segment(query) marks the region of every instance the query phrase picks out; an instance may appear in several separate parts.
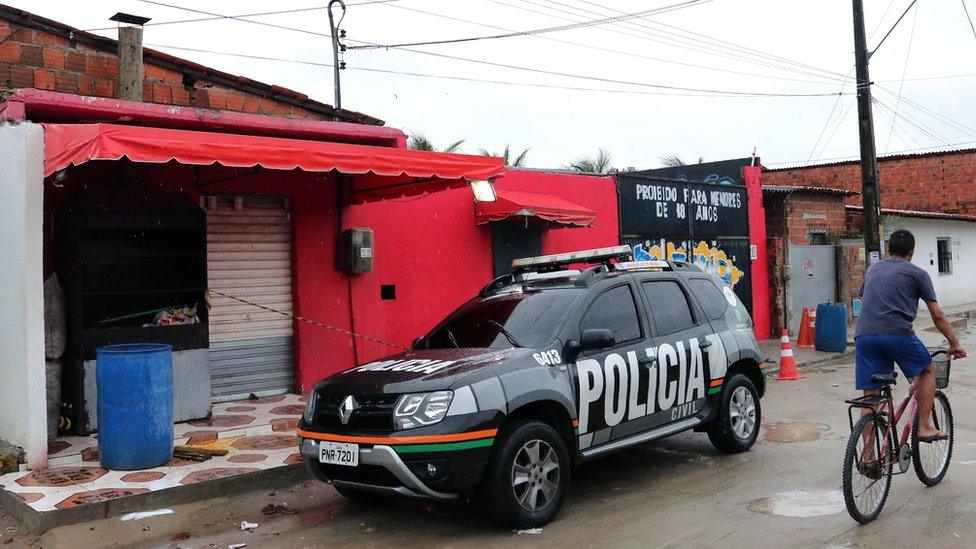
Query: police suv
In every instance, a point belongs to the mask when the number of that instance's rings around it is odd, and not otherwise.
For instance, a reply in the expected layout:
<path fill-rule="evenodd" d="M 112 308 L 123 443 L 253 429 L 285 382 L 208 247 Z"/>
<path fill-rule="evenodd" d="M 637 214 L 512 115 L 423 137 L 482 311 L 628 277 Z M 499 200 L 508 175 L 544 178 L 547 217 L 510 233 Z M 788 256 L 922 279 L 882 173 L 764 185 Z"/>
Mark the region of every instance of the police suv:
<path fill-rule="evenodd" d="M 747 451 L 756 440 L 760 421 L 760 398 L 765 390 L 762 362 L 747 311 L 724 281 L 690 264 L 666 261 L 624 261 L 631 249 L 618 247 L 516 260 L 513 273 L 491 281 L 478 295 L 453 312 L 404 353 L 355 367 L 320 381 L 311 392 L 298 432 L 301 455 L 312 474 L 354 500 L 381 495 L 452 500 L 474 494 L 505 525 L 521 528 L 536 527 L 552 521 L 564 502 L 573 466 L 598 456 L 691 429 L 707 433 L 714 446 L 725 453 Z M 567 267 L 591 265 L 579 271 Z"/>

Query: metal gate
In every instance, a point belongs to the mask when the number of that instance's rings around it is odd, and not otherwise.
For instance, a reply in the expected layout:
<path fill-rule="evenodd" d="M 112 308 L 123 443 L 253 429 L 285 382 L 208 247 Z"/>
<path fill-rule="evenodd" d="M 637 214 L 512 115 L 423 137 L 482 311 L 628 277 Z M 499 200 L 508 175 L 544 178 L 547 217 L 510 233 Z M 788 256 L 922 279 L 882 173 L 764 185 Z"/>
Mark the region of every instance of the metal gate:
<path fill-rule="evenodd" d="M 823 303 L 835 303 L 837 298 L 836 247 L 827 245 L 790 245 L 789 250 L 789 261 L 791 273 L 789 281 L 790 306 L 789 326 L 791 334 L 797 334 L 804 307 L 814 307 Z"/>
<path fill-rule="evenodd" d="M 292 231 L 288 199 L 273 197 L 220 195 L 207 197 L 207 251 L 209 288 L 221 293 L 288 313 L 292 313 Z M 210 311 L 210 366 L 213 401 L 218 402 L 245 398 L 252 394 L 263 396 L 290 391 L 294 386 L 293 320 L 289 317 L 212 293 L 212 307 Z"/>

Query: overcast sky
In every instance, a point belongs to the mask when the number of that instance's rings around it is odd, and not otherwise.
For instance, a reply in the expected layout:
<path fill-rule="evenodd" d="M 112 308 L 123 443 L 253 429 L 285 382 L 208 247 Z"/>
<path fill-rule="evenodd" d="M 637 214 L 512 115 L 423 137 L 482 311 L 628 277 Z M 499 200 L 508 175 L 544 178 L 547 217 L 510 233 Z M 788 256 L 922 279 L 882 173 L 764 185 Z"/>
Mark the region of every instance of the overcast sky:
<path fill-rule="evenodd" d="M 342 73 L 343 106 L 384 119 L 388 125 L 428 136 L 438 147 L 465 138 L 464 151 L 530 148 L 528 166 L 554 169 L 603 147 L 612 154 L 615 167 L 658 168 L 661 156 L 676 155 L 690 162 L 749 156 L 755 147 L 766 166 L 857 156 L 855 95 L 836 96 L 846 75 L 854 73 L 851 0 L 707 0 L 665 13 L 537 35 L 418 47 L 410 49 L 531 69 L 519 70 L 391 48 L 346 52 L 347 70 Z M 976 73 L 976 39 L 959 0 L 919 0 L 871 60 L 871 75 L 876 84 L 875 122 L 879 153 L 925 148 L 958 148 L 976 143 L 976 109 L 972 105 Z M 351 47 L 355 40 L 383 45 L 489 35 L 562 26 L 678 4 L 683 0 L 452 0 L 350 0 L 344 24 Z M 147 26 L 145 45 L 235 74 L 294 89 L 333 104 L 332 68 L 179 50 L 167 46 L 331 64 L 331 44 L 326 37 L 231 20 Z M 151 17 L 154 23 L 203 17 L 196 13 L 139 0 L 38 1 L 1 0 L 84 30 L 109 26 L 108 17 L 119 11 Z M 165 3 L 230 15 L 324 6 L 328 0 L 218 1 L 161 0 Z M 872 48 L 912 0 L 864 0 Z M 250 19 L 325 34 L 329 32 L 327 13 L 322 9 Z M 719 97 L 655 87 L 659 85 L 702 90 L 772 94 L 835 94 L 821 97 Z M 370 72 L 364 68 L 507 82 L 503 84 Z M 966 0 L 971 13 L 976 17 L 976 0 Z M 900 113 L 892 132 L 893 109 Z M 97 33 L 116 38 L 114 29 Z M 849 80 L 843 91 L 854 92 Z"/>

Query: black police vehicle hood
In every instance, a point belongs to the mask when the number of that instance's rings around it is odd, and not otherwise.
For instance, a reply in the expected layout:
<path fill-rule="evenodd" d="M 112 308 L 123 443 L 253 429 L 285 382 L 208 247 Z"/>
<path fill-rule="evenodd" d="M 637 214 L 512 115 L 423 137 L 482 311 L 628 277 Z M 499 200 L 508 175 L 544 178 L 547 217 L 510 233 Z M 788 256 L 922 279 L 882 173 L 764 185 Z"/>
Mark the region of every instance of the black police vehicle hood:
<path fill-rule="evenodd" d="M 487 368 L 499 367 L 526 359 L 531 356 L 533 349 L 517 348 L 499 350 L 479 348 L 413 350 L 355 367 L 320 381 L 314 389 L 321 394 L 340 392 L 344 394 L 370 394 L 415 393 L 450 389 L 459 380 Z"/>

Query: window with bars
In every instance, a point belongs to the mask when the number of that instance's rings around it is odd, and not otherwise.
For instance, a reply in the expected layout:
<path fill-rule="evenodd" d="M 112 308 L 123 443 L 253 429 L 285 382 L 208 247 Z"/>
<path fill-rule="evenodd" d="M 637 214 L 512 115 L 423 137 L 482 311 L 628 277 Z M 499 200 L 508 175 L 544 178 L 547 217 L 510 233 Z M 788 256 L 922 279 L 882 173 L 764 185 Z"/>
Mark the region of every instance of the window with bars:
<path fill-rule="evenodd" d="M 951 238 L 938 238 L 937 243 L 937 251 L 939 274 L 952 274 L 952 253 Z"/>

